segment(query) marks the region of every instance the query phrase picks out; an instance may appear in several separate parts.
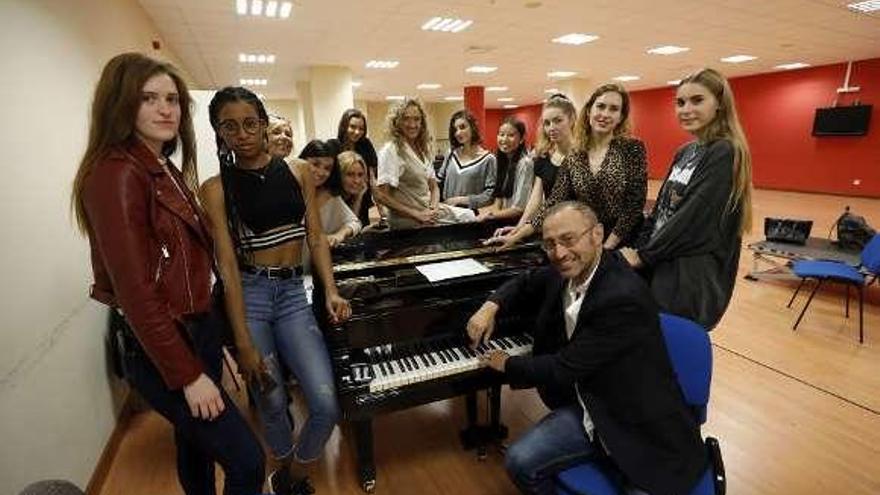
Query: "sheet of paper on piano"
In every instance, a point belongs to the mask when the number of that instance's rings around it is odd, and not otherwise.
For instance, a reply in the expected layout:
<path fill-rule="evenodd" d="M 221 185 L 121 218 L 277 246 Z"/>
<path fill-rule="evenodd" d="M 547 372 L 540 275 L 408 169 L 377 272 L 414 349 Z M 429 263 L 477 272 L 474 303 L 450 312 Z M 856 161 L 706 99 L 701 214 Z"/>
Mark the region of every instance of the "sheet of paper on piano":
<path fill-rule="evenodd" d="M 416 266 L 416 269 L 426 277 L 431 282 L 435 282 L 450 279 L 480 274 L 490 272 L 489 268 L 472 258 L 465 258 L 456 260 L 427 264 Z"/>

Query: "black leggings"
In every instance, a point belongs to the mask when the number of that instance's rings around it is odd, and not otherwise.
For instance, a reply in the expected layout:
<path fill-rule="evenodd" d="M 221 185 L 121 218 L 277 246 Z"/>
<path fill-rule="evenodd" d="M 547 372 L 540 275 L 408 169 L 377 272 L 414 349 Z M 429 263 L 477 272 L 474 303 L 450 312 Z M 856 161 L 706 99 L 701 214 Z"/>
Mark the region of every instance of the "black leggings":
<path fill-rule="evenodd" d="M 127 381 L 153 408 L 174 426 L 179 481 L 187 495 L 212 495 L 216 494 L 214 464 L 219 463 L 225 473 L 224 495 L 253 495 L 261 492 L 264 478 L 265 460 L 262 448 L 253 432 L 235 405 L 220 385 L 222 370 L 222 351 L 215 331 L 208 322 L 208 317 L 193 321 L 193 344 L 196 353 L 206 368 L 206 374 L 218 385 L 225 405 L 225 411 L 214 420 L 208 421 L 193 417 L 182 390 L 169 390 L 152 362 L 133 338 L 129 338 L 124 360 Z"/>

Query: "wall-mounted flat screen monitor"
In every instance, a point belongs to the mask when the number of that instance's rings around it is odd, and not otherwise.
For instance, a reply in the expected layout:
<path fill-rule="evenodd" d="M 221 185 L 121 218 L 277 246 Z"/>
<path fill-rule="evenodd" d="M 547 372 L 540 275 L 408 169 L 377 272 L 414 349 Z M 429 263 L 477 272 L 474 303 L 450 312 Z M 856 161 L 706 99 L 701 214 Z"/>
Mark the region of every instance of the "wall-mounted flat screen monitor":
<path fill-rule="evenodd" d="M 845 106 L 816 109 L 812 132 L 813 136 L 861 136 L 867 134 L 873 105 L 856 105 L 854 106 Z"/>

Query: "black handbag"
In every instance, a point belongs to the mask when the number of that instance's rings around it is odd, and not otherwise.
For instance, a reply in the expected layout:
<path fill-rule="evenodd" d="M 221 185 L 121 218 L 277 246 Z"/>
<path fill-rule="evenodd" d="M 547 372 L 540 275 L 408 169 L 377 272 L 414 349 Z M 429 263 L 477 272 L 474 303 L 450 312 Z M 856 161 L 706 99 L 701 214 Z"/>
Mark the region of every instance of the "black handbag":
<path fill-rule="evenodd" d="M 764 231 L 765 237 L 768 241 L 789 243 L 801 245 L 805 244 L 810 235 L 813 222 L 810 220 L 803 220 L 780 218 L 765 217 L 764 224 Z"/>
<path fill-rule="evenodd" d="M 837 233 L 837 244 L 841 249 L 853 251 L 861 251 L 877 232 L 871 227 L 863 216 L 856 215 L 850 212 L 850 207 L 846 205 L 844 213 L 837 220 L 832 228 L 836 227 Z"/>

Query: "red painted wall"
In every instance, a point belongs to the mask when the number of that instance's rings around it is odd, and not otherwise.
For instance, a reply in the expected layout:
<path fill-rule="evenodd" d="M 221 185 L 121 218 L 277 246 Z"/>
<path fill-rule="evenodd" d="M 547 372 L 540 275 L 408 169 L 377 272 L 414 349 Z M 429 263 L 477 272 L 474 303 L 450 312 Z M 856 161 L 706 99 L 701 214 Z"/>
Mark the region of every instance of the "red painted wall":
<path fill-rule="evenodd" d="M 745 130 L 753 157 L 753 181 L 756 187 L 787 190 L 880 197 L 880 59 L 871 59 L 854 63 L 849 85 L 862 87 L 860 92 L 841 96 L 838 105 L 849 105 L 857 100 L 874 106 L 867 135 L 859 137 L 815 137 L 811 134 L 815 108 L 831 106 L 844 79 L 847 64 L 838 64 L 813 68 L 756 75 L 730 80 L 741 122 Z M 635 134 L 646 142 L 649 155 L 649 172 L 652 178 L 663 178 L 676 148 L 690 137 L 678 127 L 674 114 L 674 88 L 662 88 L 631 93 Z M 854 185 L 853 180 L 861 180 L 861 185 Z"/>
<path fill-rule="evenodd" d="M 880 197 L 880 58 L 854 62 L 850 85 L 862 87 L 860 92 L 841 96 L 838 105 L 848 105 L 857 100 L 874 106 L 868 135 L 859 137 L 813 137 L 811 133 L 815 108 L 831 106 L 837 94 L 835 89 L 843 85 L 846 63 L 791 71 L 769 73 L 731 79 L 739 114 L 752 151 L 754 185 L 763 188 Z M 631 93 L 634 134 L 645 141 L 648 150 L 649 174 L 652 178 L 664 178 L 675 150 L 691 137 L 678 126 L 674 113 L 674 88 L 661 88 Z M 494 149 L 498 124 L 505 115 L 516 114 L 529 126 L 528 143 L 533 143 L 541 109 L 539 104 L 508 110 L 488 109 L 484 140 L 487 147 Z M 853 180 L 861 180 L 860 185 L 854 185 Z"/>

